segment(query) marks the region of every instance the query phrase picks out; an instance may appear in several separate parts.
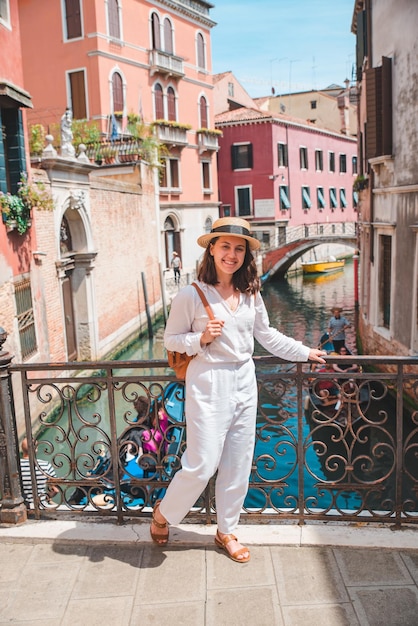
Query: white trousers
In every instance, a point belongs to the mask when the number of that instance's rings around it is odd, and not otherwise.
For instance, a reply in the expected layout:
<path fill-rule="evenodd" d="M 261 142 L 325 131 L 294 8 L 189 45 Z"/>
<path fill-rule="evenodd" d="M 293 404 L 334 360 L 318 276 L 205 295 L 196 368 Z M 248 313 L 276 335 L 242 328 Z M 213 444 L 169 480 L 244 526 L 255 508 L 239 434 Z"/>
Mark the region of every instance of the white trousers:
<path fill-rule="evenodd" d="M 160 505 L 160 511 L 170 524 L 178 524 L 185 516 L 198 499 L 212 476 L 218 470 L 215 493 L 218 529 L 222 533 L 229 534 L 236 528 L 244 500 L 247 493 L 254 449 L 257 406 L 257 390 L 253 359 L 243 364 L 213 365 L 196 358 L 189 364 L 186 381 L 185 411 L 187 427 L 187 447 L 182 457 L 181 467 L 172 480 Z"/>

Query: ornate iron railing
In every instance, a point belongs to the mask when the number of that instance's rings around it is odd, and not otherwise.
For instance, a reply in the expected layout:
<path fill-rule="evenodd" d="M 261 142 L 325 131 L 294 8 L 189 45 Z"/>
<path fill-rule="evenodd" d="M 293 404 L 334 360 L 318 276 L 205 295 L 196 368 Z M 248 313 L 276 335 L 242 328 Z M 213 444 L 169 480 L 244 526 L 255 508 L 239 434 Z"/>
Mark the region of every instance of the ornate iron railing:
<path fill-rule="evenodd" d="M 396 524 L 417 523 L 418 516 L 418 357 L 328 357 L 329 363 L 360 365 L 358 372 L 312 371 L 309 365 L 288 363 L 274 357 L 255 357 L 259 393 L 256 441 L 249 488 L 242 516 L 248 523 L 268 523 L 293 520 L 301 524 L 313 520 L 365 521 Z M 158 361 L 12 365 L 8 370 L 20 378 L 23 395 L 33 501 L 29 506 L 35 517 L 74 515 L 112 517 L 120 522 L 127 518 L 148 517 L 155 499 L 161 496 L 178 468 L 186 439 L 184 416 L 183 386 L 175 381 L 165 361 Z M 209 523 L 215 519 L 214 489 L 211 482 L 188 516 L 189 520 Z M 0 464 L 0 491 L 7 495 L 7 462 Z M 39 474 L 47 478 L 53 493 L 38 488 Z M 56 477 L 50 477 L 40 458 L 50 463 Z M 0 445 L 0 459 L 11 452 Z M 168 415 L 167 429 L 162 419 L 161 408 Z M 4 435 L 4 418 L 2 414 L 0 438 Z M 4 406 L 4 388 L 0 407 Z"/>

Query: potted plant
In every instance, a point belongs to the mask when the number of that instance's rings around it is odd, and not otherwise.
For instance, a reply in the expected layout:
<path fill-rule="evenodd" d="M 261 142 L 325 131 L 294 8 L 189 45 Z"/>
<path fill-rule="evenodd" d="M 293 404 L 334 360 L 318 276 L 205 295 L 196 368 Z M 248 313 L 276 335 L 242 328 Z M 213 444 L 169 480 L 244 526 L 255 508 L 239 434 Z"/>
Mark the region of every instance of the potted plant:
<path fill-rule="evenodd" d="M 30 126 L 29 137 L 29 147 L 31 156 L 39 156 L 41 155 L 45 145 L 45 141 L 46 131 L 42 124 L 34 124 Z"/>
<path fill-rule="evenodd" d="M 353 191 L 357 191 L 355 192 L 361 191 L 367 188 L 368 184 L 368 178 L 366 178 L 363 174 L 359 174 L 356 178 L 353 183 Z"/>
<path fill-rule="evenodd" d="M 31 227 L 31 211 L 34 206 L 39 210 L 53 210 L 54 204 L 52 197 L 43 184 L 44 183 L 28 183 L 27 174 L 22 174 L 17 194 L 4 193 L 0 193 L 0 205 L 2 213 L 2 218 L 8 231 L 17 230 L 19 234 L 23 234 Z"/>

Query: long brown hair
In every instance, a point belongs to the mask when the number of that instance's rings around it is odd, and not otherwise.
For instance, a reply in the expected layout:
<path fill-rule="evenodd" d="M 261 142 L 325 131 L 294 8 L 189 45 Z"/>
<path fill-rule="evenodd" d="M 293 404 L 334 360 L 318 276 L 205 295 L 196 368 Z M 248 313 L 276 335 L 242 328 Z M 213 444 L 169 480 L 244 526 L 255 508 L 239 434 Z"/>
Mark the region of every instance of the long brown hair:
<path fill-rule="evenodd" d="M 260 281 L 257 273 L 257 269 L 254 257 L 249 248 L 248 242 L 246 240 L 246 250 L 243 264 L 232 276 L 232 285 L 241 292 L 253 294 L 260 290 Z M 215 285 L 219 283 L 213 256 L 210 253 L 210 245 L 215 243 L 219 238 L 212 239 L 212 240 L 206 249 L 202 260 L 198 270 L 198 280 L 210 285 Z"/>

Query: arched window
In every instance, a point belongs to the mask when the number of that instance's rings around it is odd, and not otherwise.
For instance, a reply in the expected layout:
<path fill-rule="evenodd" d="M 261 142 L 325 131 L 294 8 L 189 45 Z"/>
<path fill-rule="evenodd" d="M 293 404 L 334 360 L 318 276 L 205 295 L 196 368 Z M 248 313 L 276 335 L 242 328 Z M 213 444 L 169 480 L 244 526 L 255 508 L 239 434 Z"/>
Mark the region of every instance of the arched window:
<path fill-rule="evenodd" d="M 123 83 L 121 75 L 117 72 L 114 72 L 112 78 L 112 85 L 113 107 L 113 112 L 123 112 L 124 108 L 123 91 Z"/>
<path fill-rule="evenodd" d="M 213 223 L 211 218 L 209 216 L 205 221 L 204 232 L 206 233 L 210 233 L 212 229 L 212 225 Z"/>
<path fill-rule="evenodd" d="M 164 47 L 165 51 L 169 54 L 173 54 L 174 52 L 173 39 L 173 30 L 171 22 L 168 18 L 164 18 Z"/>
<path fill-rule="evenodd" d="M 158 14 L 152 13 L 151 21 L 152 23 L 152 50 L 161 50 L 161 46 L 160 25 L 160 20 Z"/>
<path fill-rule="evenodd" d="M 174 88 L 170 86 L 167 90 L 167 100 L 168 116 L 168 120 L 172 121 L 176 121 L 177 117 L 176 116 L 176 108 L 175 93 Z"/>
<path fill-rule="evenodd" d="M 200 124 L 201 128 L 208 128 L 208 107 L 206 99 L 204 96 L 201 96 L 199 102 Z"/>
<path fill-rule="evenodd" d="M 109 33 L 110 37 L 120 39 L 120 26 L 118 10 L 118 0 L 108 0 L 108 11 Z"/>
<path fill-rule="evenodd" d="M 157 82 L 154 87 L 154 101 L 155 115 L 155 119 L 164 119 L 164 112 L 163 91 L 162 86 Z"/>
<path fill-rule="evenodd" d="M 198 33 L 197 38 L 197 64 L 199 68 L 205 69 L 206 66 L 205 61 L 205 43 L 203 35 L 200 33 Z"/>

